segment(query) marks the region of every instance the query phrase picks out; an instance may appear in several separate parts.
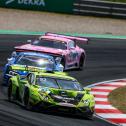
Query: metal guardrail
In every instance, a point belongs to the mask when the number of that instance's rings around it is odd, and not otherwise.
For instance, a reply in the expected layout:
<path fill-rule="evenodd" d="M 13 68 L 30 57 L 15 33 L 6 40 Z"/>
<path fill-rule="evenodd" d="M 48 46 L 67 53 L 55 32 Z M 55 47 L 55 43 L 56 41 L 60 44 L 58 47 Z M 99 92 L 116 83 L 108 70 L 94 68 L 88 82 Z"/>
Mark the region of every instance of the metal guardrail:
<path fill-rule="evenodd" d="M 79 15 L 77 14 L 82 15 L 86 15 L 101 16 L 114 17 L 118 18 L 122 18 L 126 19 L 126 4 L 120 3 L 109 2 L 105 1 L 93 0 L 75 0 L 74 5 L 73 13 Z"/>

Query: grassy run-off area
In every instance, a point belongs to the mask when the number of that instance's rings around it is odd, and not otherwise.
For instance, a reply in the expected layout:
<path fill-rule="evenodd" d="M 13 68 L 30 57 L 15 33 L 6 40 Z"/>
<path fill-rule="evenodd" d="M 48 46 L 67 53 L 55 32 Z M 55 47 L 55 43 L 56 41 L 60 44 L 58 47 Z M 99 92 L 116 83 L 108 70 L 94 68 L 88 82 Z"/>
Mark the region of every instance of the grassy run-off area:
<path fill-rule="evenodd" d="M 124 113 L 126 113 L 126 86 L 122 87 L 121 87 L 114 90 L 109 94 L 108 99 L 111 104 L 119 110 Z"/>
<path fill-rule="evenodd" d="M 121 2 L 126 3 L 126 0 L 103 0 L 105 1 L 116 2 Z"/>

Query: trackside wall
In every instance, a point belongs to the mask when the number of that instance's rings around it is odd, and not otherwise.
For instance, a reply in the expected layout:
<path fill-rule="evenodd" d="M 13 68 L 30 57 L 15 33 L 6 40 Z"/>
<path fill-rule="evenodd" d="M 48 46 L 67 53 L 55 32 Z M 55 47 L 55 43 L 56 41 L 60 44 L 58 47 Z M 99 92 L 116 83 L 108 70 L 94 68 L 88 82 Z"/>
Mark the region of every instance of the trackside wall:
<path fill-rule="evenodd" d="M 0 7 L 9 8 L 21 9 L 30 10 L 45 11 L 53 12 L 68 13 L 73 13 L 73 1 L 75 0 L 0 0 Z"/>

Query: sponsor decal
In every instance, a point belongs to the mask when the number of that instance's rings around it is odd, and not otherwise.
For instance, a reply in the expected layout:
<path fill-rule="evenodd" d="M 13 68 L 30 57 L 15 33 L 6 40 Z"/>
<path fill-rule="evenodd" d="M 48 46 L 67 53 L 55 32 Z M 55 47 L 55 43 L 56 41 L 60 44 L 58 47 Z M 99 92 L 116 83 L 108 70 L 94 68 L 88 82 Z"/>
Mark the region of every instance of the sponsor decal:
<path fill-rule="evenodd" d="M 4 3 L 7 5 L 12 3 L 16 1 L 18 3 L 16 4 L 24 5 L 37 6 L 45 6 L 45 1 L 43 0 L 8 0 Z"/>

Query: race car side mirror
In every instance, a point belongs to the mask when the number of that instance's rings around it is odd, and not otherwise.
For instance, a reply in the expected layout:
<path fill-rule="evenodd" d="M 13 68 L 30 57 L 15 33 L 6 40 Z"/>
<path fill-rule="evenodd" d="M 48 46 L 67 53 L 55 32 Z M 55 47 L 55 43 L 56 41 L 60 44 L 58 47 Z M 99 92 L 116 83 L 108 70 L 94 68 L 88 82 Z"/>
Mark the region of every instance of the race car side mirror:
<path fill-rule="evenodd" d="M 62 58 L 61 57 L 57 57 L 55 60 L 56 64 L 55 70 L 58 71 L 59 71 L 63 72 L 64 68 L 64 67 L 61 63 Z"/>
<path fill-rule="evenodd" d="M 8 63 L 10 63 L 12 60 L 12 58 L 7 58 Z"/>
<path fill-rule="evenodd" d="M 84 88 L 84 90 L 85 90 L 87 94 L 89 94 L 91 90 L 91 88 Z"/>
<path fill-rule="evenodd" d="M 35 85 L 35 75 L 33 73 L 29 73 L 27 76 L 27 79 L 30 85 Z"/>
<path fill-rule="evenodd" d="M 64 68 L 65 67 L 61 64 L 59 64 L 59 68 L 58 71 L 63 72 Z"/>
<path fill-rule="evenodd" d="M 8 64 L 12 64 L 14 60 L 13 58 L 7 58 L 7 60 Z"/>

